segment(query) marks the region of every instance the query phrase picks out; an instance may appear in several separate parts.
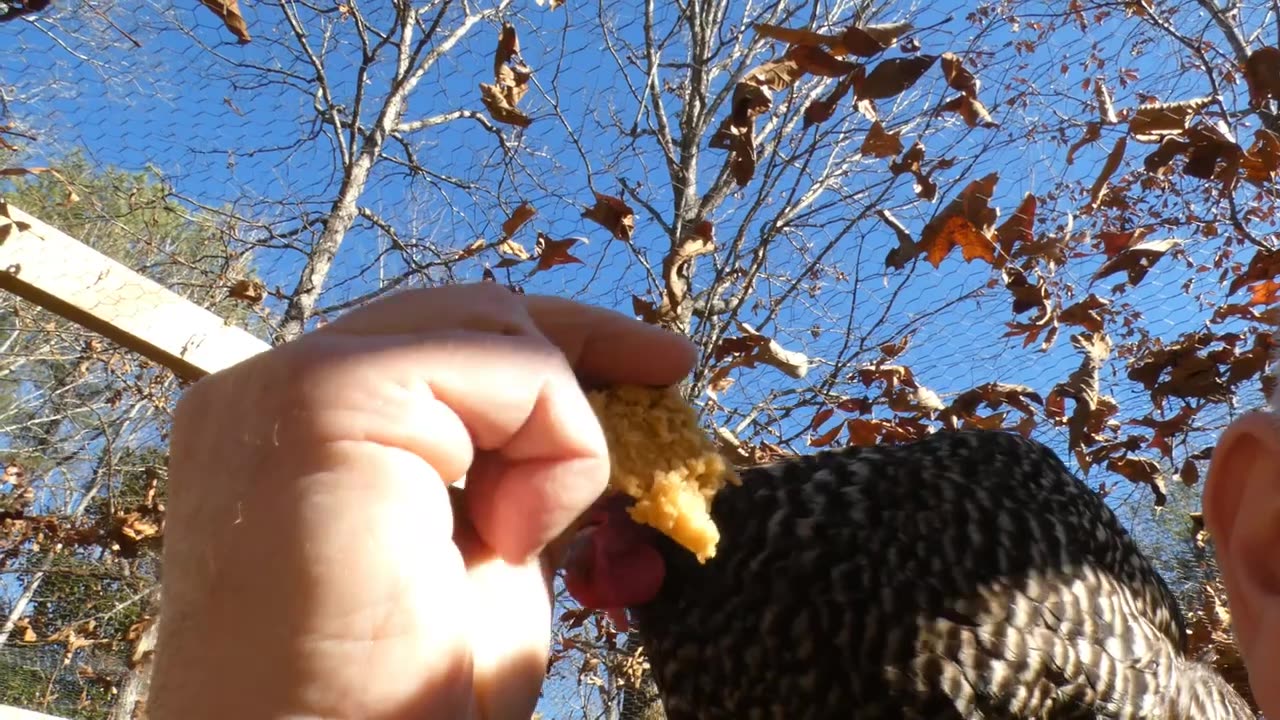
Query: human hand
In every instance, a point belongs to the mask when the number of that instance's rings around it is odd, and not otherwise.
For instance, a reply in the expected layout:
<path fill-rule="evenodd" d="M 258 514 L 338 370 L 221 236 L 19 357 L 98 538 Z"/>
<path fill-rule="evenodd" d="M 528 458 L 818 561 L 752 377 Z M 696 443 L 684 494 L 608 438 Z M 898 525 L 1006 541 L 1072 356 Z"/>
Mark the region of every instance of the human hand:
<path fill-rule="evenodd" d="M 1280 689 L 1275 680 L 1280 677 L 1280 402 L 1273 401 L 1273 410 L 1244 414 L 1233 421 L 1215 446 L 1203 494 L 1204 520 L 1213 538 L 1218 563 L 1227 593 L 1236 640 L 1247 666 L 1254 698 L 1266 717 L 1280 717 Z"/>
<path fill-rule="evenodd" d="M 204 379 L 190 388 L 176 411 L 172 435 L 160 633 L 149 706 L 153 718 L 416 718 L 527 720 L 536 703 L 549 649 L 551 610 L 545 549 L 606 488 L 609 466 L 605 439 L 579 384 L 674 384 L 691 369 L 695 353 L 685 339 L 615 313 L 554 298 L 516 295 L 492 283 L 404 292 L 379 300 L 299 339 Z M 466 474 L 465 494 L 445 488 Z"/>

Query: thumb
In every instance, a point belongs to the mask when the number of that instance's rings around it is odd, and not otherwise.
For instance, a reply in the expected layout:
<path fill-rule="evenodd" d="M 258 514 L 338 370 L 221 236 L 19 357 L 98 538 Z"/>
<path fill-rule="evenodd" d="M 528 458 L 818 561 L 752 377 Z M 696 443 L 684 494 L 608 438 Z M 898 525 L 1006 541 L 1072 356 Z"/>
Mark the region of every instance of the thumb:
<path fill-rule="evenodd" d="M 553 603 L 548 563 L 535 557 L 512 565 L 485 545 L 469 520 L 465 493 L 451 488 L 456 528 L 456 543 L 467 564 L 469 597 L 466 602 L 468 631 L 472 646 L 474 696 L 473 717 L 479 720 L 528 720 L 534 711 L 545 676 L 548 650 L 550 646 Z"/>

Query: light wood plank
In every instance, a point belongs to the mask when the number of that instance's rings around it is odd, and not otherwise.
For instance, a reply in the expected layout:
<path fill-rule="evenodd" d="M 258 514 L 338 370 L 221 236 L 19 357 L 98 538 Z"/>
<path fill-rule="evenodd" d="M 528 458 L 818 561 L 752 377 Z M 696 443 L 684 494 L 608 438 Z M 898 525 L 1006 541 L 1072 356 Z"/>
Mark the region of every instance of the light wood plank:
<path fill-rule="evenodd" d="M 63 720 L 62 718 L 7 706 L 0 706 L 0 720 Z"/>
<path fill-rule="evenodd" d="M 192 381 L 269 349 L 269 344 L 242 329 L 230 325 L 215 314 L 195 304 L 10 204 L 0 212 L 0 287 L 98 333 Z"/>

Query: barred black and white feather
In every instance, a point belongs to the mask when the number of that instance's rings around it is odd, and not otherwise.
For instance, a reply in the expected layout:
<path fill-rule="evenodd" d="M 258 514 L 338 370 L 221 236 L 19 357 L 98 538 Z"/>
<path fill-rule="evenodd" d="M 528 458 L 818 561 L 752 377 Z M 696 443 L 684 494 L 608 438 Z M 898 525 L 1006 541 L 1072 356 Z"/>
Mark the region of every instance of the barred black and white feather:
<path fill-rule="evenodd" d="M 1005 432 L 943 432 L 910 444 L 823 452 L 746 470 L 741 487 L 725 489 L 715 500 L 712 513 L 723 535 L 716 557 L 703 566 L 672 544 L 664 545 L 668 573 L 659 597 L 632 611 L 670 720 L 813 720 L 897 718 L 927 720 L 1091 718 L 1182 720 L 1253 720 L 1246 702 L 1212 671 L 1186 657 L 1183 618 L 1170 590 L 1105 503 L 1042 444 Z"/>

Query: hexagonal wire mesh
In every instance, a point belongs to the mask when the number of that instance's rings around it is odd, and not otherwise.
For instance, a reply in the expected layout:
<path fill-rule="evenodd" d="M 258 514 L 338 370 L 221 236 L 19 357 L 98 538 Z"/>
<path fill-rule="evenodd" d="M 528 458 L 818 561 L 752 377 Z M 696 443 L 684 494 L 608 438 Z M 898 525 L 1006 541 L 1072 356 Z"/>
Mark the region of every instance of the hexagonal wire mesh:
<path fill-rule="evenodd" d="M 302 276 L 318 262 L 334 262 L 309 310 L 320 320 L 393 289 L 480 278 L 487 268 L 500 281 L 626 310 L 635 296 L 655 300 L 667 244 L 678 223 L 652 109 L 643 105 L 645 19 L 640 11 L 600 4 L 591 10 L 430 2 L 417 7 L 417 55 L 401 56 L 384 38 L 405 30 L 402 4 L 271 2 L 240 4 L 253 42 L 240 46 L 217 17 L 196 2 L 56 4 L 1 25 L 9 43 L 0 63 L 0 150 L 9 168 L 54 167 L 59 173 L 6 177 L 9 200 L 266 338 L 308 287 Z M 941 97 L 922 85 L 919 105 L 886 103 L 881 113 L 928 140 L 931 157 L 953 156 L 962 167 L 924 209 L 873 160 L 857 153 L 867 122 L 852 114 L 820 141 L 781 140 L 757 173 L 770 179 L 743 191 L 727 187 L 715 214 L 721 251 L 693 275 L 705 287 L 757 255 L 769 260 L 754 269 L 755 294 L 739 317 L 814 360 L 815 371 L 792 384 L 768 367 L 743 371 L 707 421 L 754 438 L 804 440 L 814 405 L 788 401 L 869 394 L 844 374 L 878 358 L 878 346 L 910 335 L 913 340 L 895 360 L 945 400 L 985 382 L 1019 383 L 1044 395 L 1080 364 L 1065 327 L 1054 348 L 1041 354 L 1006 336 L 1010 302 L 987 265 L 948 260 L 941 272 L 919 263 L 897 273 L 885 269 L 884 254 L 897 241 L 872 211 L 887 207 L 918 228 L 972 177 L 1011 166 L 993 203 L 1010 210 L 1021 193 L 1094 177 L 1107 148 L 1084 149 L 1073 168 L 1061 169 L 1065 142 L 1044 131 L 1057 111 L 1045 104 L 997 114 L 1010 130 L 979 137 L 912 125 L 911 111 Z M 162 446 L 165 410 L 176 392 L 170 377 L 67 324 L 10 298 L 5 301 L 8 410 L 2 431 L 11 464 L 31 480 L 7 482 L 9 498 L 35 488 L 30 507 L 69 526 L 148 509 L 147 452 Z M 57 660 L 45 650 L 6 647 L 1 662 L 32 671 L 22 701 L 67 715 L 100 716 L 111 703 L 94 695 L 124 673 L 128 629 L 146 617 L 146 554 L 122 559 L 117 545 L 88 542 L 61 568 L 39 550 L 48 539 L 27 527 L 15 537 L 0 586 L 12 644 L 15 619 L 36 615 L 35 638 L 49 638 L 71 626 L 104 643 Z M 987 52 L 987 83 L 1012 88 L 1022 76 L 1053 77 L 1059 64 L 1109 52 L 1122 65 L 1126 39 L 1052 36 L 1029 61 L 1018 61 L 990 30 L 937 25 L 963 7 L 831 2 L 820 13 L 835 20 L 911 17 L 923 42 Z M 1208 252 L 1191 247 L 1188 263 L 1164 266 L 1117 300 L 1145 310 L 1140 327 L 1166 341 L 1201 329 L 1214 308 L 1187 291 Z M 1196 608 L 1213 563 L 1177 540 L 1168 516 L 1149 512 L 1150 491 L 1095 470 L 1090 479 L 1111 484 L 1116 505 Z M 536 72 L 525 104 L 535 123 L 525 132 L 496 123 L 484 112 L 476 86 L 494 81 L 494 42 L 503 21 L 519 28 L 522 57 Z M 804 25 L 799 5 L 725 4 L 725 38 L 709 98 L 729 87 L 730 69 L 772 57 L 773 50 L 740 32 L 752 19 Z M 552 673 L 539 710 L 548 718 L 647 717 L 616 688 L 580 683 L 579 669 Z M 629 197 L 642 219 L 631 242 L 620 242 L 580 218 L 594 191 Z M 1151 408 L 1149 395 L 1118 360 L 1103 367 L 1101 386 L 1123 408 Z M 579 263 L 529 273 L 536 232 L 551 238 L 584 237 L 571 248 Z M 1201 411 L 1177 461 L 1208 444 L 1235 409 L 1220 402 Z M 101 574 L 103 600 L 71 613 L 72 590 L 52 578 Z M 1058 286 L 1105 292 L 1088 260 L 1055 269 Z M 523 202 L 539 209 L 537 219 L 503 247 L 500 225 Z M 681 62 L 662 68 L 667 103 L 682 103 Z M 1037 437 L 1066 452 L 1067 428 L 1042 422 Z M 1046 227 L 1073 215 L 1075 197 L 1044 208 Z M 723 160 L 708 154 L 698 178 L 713 186 Z M 677 11 L 658 7 L 649 24 L 678 29 Z M 1171 504 L 1191 510 L 1198 498 L 1173 484 Z M 797 121 L 804 104 L 778 102 L 778 113 Z M 1077 77 L 1063 73 L 1063 93 L 1073 92 Z M 356 193 L 343 194 L 362 173 L 368 176 Z M 1261 400 L 1251 384 L 1240 403 Z M 689 48 L 671 40 L 674 58 Z"/>

